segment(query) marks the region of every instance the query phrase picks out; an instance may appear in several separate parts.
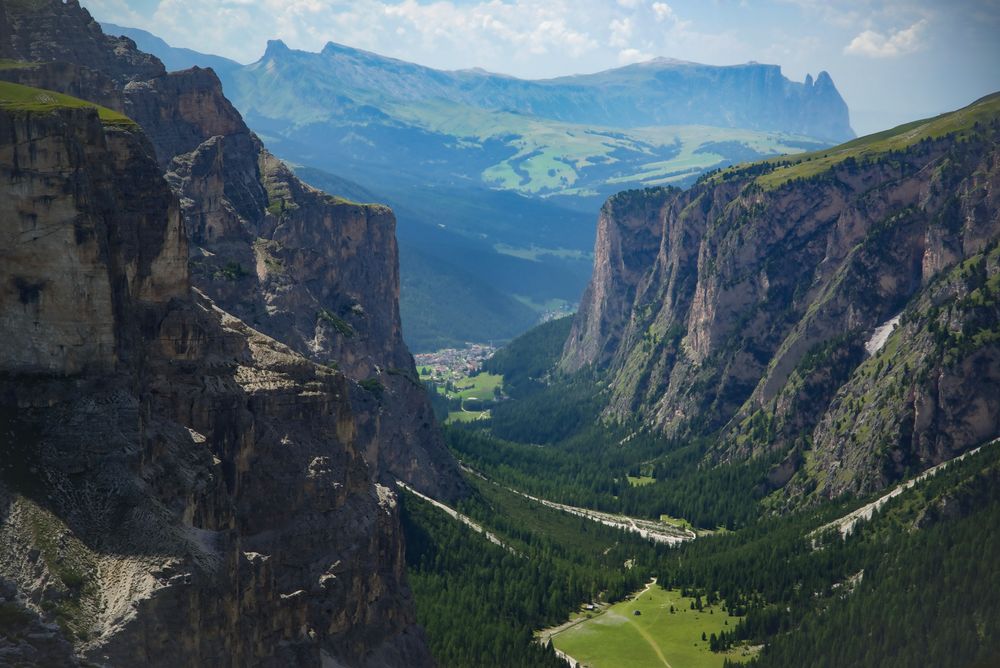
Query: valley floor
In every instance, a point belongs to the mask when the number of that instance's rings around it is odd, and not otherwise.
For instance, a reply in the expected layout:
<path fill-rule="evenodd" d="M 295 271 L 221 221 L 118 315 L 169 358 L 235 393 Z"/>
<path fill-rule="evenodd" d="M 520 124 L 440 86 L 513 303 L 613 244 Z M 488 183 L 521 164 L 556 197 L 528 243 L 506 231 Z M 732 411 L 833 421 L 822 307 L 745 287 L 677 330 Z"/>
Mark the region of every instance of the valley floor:
<path fill-rule="evenodd" d="M 682 596 L 680 590 L 666 590 L 657 585 L 654 578 L 646 587 L 634 596 L 593 615 L 542 634 L 542 639 L 551 638 L 554 648 L 576 665 L 594 668 L 617 668 L 624 666 L 639 668 L 722 668 L 724 660 L 747 661 L 756 652 L 745 648 L 737 648 L 725 653 L 711 652 L 708 641 L 702 638 L 733 627 L 740 618 L 728 615 L 722 605 L 703 606 L 701 610 L 694 608 L 695 599 Z"/>

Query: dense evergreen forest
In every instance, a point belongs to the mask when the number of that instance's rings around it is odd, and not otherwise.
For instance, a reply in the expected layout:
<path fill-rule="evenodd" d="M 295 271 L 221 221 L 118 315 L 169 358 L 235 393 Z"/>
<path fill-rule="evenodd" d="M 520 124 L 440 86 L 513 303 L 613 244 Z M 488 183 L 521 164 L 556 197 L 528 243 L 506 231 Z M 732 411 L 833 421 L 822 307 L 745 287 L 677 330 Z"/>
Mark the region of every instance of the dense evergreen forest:
<path fill-rule="evenodd" d="M 747 465 L 705 468 L 701 464 L 711 443 L 706 440 L 670 440 L 634 425 L 609 426 L 598 422 L 602 400 L 600 379 L 586 370 L 569 377 L 558 377 L 553 372 L 571 323 L 569 318 L 548 322 L 515 340 L 486 363 L 485 370 L 504 376 L 504 393 L 510 398 L 494 407 L 491 421 L 452 426 L 447 433 L 449 445 L 461 461 L 489 478 L 550 500 L 606 511 L 656 519 L 663 515 L 682 517 L 697 526 L 708 528 L 745 526 L 759 514 L 755 501 L 765 493 L 766 472 L 775 462 L 763 458 Z M 629 483 L 628 476 L 653 478 L 656 483 L 638 486 Z"/>
<path fill-rule="evenodd" d="M 402 513 L 407 540 L 407 564 L 417 606 L 418 620 L 427 629 L 434 655 L 442 666 L 473 667 L 488 665 L 517 666 L 566 666 L 552 652 L 532 640 L 533 631 L 560 623 L 585 600 L 617 601 L 647 581 L 662 549 L 630 534 L 544 507 L 474 477 L 476 493 L 461 509 L 499 535 L 505 546 L 499 546 L 416 497 L 404 495 Z"/>
<path fill-rule="evenodd" d="M 497 546 L 413 496 L 404 501 L 408 562 L 420 619 L 442 666 L 512 665 L 557 667 L 559 660 L 533 640 L 532 632 L 559 623 L 588 600 L 618 601 L 655 575 L 660 583 L 710 603 L 720 601 L 741 620 L 708 641 L 715 651 L 737 646 L 763 646 L 752 666 L 1000 666 L 1000 568 L 1000 444 L 960 461 L 895 498 L 845 538 L 837 531 L 819 529 L 873 499 L 842 499 L 781 516 L 770 513 L 766 472 L 776 463 L 763 459 L 751 465 L 703 467 L 712 442 L 665 439 L 629 425 L 607 426 L 594 419 L 601 401 L 600 380 L 586 372 L 560 379 L 553 371 L 569 321 L 555 321 L 530 332 L 488 362 L 488 371 L 504 375 L 506 399 L 494 408 L 492 420 L 447 428 L 446 439 L 454 454 L 474 473 L 467 476 L 477 492 L 459 508 L 498 536 L 507 547 Z M 510 490 L 578 506 L 654 519 L 662 515 L 682 518 L 708 531 L 695 540 L 670 549 L 536 503 Z"/>

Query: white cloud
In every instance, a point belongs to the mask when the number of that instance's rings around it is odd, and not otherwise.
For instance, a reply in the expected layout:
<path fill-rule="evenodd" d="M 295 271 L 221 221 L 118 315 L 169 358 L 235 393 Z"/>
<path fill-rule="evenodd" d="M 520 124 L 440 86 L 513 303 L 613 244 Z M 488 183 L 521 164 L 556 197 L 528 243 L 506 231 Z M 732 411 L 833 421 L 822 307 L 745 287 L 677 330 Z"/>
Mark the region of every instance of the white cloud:
<path fill-rule="evenodd" d="M 866 30 L 857 35 L 844 49 L 844 53 L 879 58 L 887 58 L 899 56 L 914 52 L 922 46 L 920 39 L 927 22 L 924 18 L 906 28 L 892 33 L 885 34 L 870 30 Z"/>
<path fill-rule="evenodd" d="M 610 31 L 609 44 L 616 47 L 627 47 L 632 37 L 633 29 L 631 18 L 613 19 L 609 25 Z"/>
<path fill-rule="evenodd" d="M 665 20 L 676 18 L 673 9 L 667 3 L 661 2 L 655 2 L 651 5 L 656 21 L 661 22 Z"/>
<path fill-rule="evenodd" d="M 651 54 L 645 53 L 633 48 L 622 49 L 618 54 L 618 60 L 619 64 L 623 65 L 651 60 L 654 56 Z"/>
<path fill-rule="evenodd" d="M 149 30 L 173 45 L 225 56 L 247 63 L 258 60 L 268 39 L 283 39 L 293 50 L 320 51 L 328 40 L 441 69 L 477 67 L 525 77 L 541 77 L 604 69 L 619 63 L 666 56 L 723 64 L 755 57 L 739 34 L 731 30 L 716 32 L 701 30 L 680 16 L 676 0 L 554 0 L 252 0 L 141 0 L 148 9 L 141 13 L 128 11 L 139 0 L 83 0 L 100 19 Z"/>

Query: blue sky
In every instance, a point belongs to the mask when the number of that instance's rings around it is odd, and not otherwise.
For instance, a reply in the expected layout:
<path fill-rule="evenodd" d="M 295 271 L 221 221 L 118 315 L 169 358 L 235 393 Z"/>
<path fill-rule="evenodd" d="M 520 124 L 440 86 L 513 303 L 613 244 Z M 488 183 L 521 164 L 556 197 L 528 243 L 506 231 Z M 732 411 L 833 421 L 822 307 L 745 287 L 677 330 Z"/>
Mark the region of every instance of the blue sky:
<path fill-rule="evenodd" d="M 895 2 L 794 0 L 368 0 L 82 0 L 97 19 L 149 30 L 170 43 L 247 62 L 258 60 L 268 39 L 280 38 L 293 48 L 317 51 L 329 40 L 442 69 L 481 68 L 522 77 L 536 78 L 602 70 L 659 56 L 720 65 L 754 61 L 778 64 L 794 81 L 827 69 L 851 109 L 854 129 L 862 134 L 964 105 L 1000 87 L 1000 0 L 900 0 Z"/>

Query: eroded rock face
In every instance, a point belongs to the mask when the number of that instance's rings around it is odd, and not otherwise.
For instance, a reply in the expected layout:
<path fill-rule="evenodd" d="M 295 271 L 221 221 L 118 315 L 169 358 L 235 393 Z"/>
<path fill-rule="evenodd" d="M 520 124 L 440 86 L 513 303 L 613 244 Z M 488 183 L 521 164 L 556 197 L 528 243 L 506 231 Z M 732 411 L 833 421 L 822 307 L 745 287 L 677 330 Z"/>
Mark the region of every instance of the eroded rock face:
<path fill-rule="evenodd" d="M 958 398 L 978 417 L 993 409 L 986 396 L 1000 392 L 992 374 L 995 354 L 987 350 L 946 362 L 940 351 L 924 347 L 922 361 L 951 380 L 933 387 L 908 385 L 907 396 L 883 403 L 879 427 L 861 430 L 851 453 L 815 455 L 827 463 L 813 466 L 809 449 L 836 450 L 829 434 L 830 420 L 846 421 L 850 412 L 831 403 L 865 358 L 864 343 L 874 329 L 914 303 L 945 270 L 986 250 L 1000 235 L 998 118 L 980 110 L 983 120 L 958 135 L 940 134 L 866 161 L 839 160 L 798 181 L 767 180 L 773 165 L 750 166 L 701 183 L 685 192 L 656 191 L 615 196 L 603 210 L 595 253 L 595 273 L 563 353 L 562 368 L 570 371 L 589 363 L 605 369 L 612 381 L 607 418 L 621 421 L 638 413 L 650 425 L 669 434 L 715 434 L 721 442 L 713 457 L 721 461 L 761 456 L 785 458 L 772 474 L 772 485 L 783 486 L 803 463 L 810 463 L 804 476 L 821 475 L 829 481 L 799 485 L 831 496 L 850 489 L 869 491 L 915 469 L 933 464 L 1000 432 L 994 421 L 975 417 L 935 420 L 933 429 L 902 425 L 905 414 L 935 414 Z M 652 229 L 658 238 L 658 251 L 650 258 Z M 935 446 L 922 445 L 936 429 Z M 834 477 L 834 460 L 844 468 Z M 980 103 L 995 108 L 993 98 Z"/>
<path fill-rule="evenodd" d="M 9 7 L 0 17 L 0 34 L 7 34 L 6 56 L 32 60 L 71 60 L 78 76 L 55 75 L 56 66 L 32 67 L 31 84 L 81 96 L 124 112 L 144 129 L 171 186 L 178 196 L 191 244 L 192 283 L 227 311 L 314 361 L 336 366 L 357 382 L 365 381 L 381 398 L 377 410 L 378 446 L 367 451 L 372 469 L 387 483 L 398 477 L 435 498 L 453 499 L 467 492 L 456 463 L 447 451 L 411 357 L 400 335 L 398 258 L 394 216 L 387 207 L 356 205 L 327 196 L 301 183 L 288 168 L 267 152 L 224 95 L 214 71 L 198 68 L 167 74 L 158 60 L 137 50 L 131 39 L 106 37 L 84 8 L 54 0 L 41 0 L 31 5 Z M 16 70 L 0 70 L 0 79 L 22 80 Z M 59 33 L 73 28 L 77 34 L 71 40 Z M 109 81 L 118 97 L 108 95 Z"/>
<path fill-rule="evenodd" d="M 381 445 L 371 419 L 376 403 L 341 373 L 319 367 L 229 315 L 187 285 L 187 244 L 177 201 L 161 176 L 150 145 L 135 125 L 103 126 L 93 110 L 69 110 L 46 114 L 0 112 L 0 151 L 9 215 L 0 216 L 0 247 L 5 249 L 2 335 L 9 341 L 32 323 L 30 353 L 6 347 L 0 358 L 0 429 L 4 454 L 0 482 L 0 574 L 22 597 L 21 607 L 54 622 L 87 661 L 103 665 L 321 665 L 325 657 L 344 665 L 429 665 L 431 661 L 413 618 L 403 574 L 402 542 L 393 492 L 377 484 L 364 456 Z M 41 285 L 24 304 L 9 268 L 38 271 Z M 58 651 L 61 646 L 39 645 L 27 636 L 22 654 Z M 72 302 L 81 292 L 90 296 L 80 307 Z"/>
<path fill-rule="evenodd" d="M 175 197 L 165 189 L 158 169 L 148 161 L 152 150 L 135 125 L 103 127 L 93 110 L 66 110 L 51 119 L 41 114 L 5 114 L 0 121 L 2 140 L 0 168 L 7 192 L 0 205 L 7 238 L 0 253 L 5 273 L 0 295 L 4 307 L 0 317 L 7 346 L 5 369 L 12 372 L 46 372 L 71 375 L 111 370 L 119 359 L 126 359 L 135 340 L 125 332 L 115 330 L 115 321 L 129 318 L 128 301 L 165 301 L 187 291 L 187 246 Z M 119 178 L 124 168 L 136 170 L 127 183 Z M 121 222 L 113 227 L 107 223 L 111 215 Z M 63 178 L 63 169 L 75 170 Z"/>
<path fill-rule="evenodd" d="M 651 189 L 619 193 L 607 201 L 600 212 L 595 245 L 595 259 L 594 274 L 582 299 L 579 314 L 574 320 L 565 354 L 560 365 L 564 371 L 573 372 L 588 364 L 606 365 L 614 355 L 634 304 L 637 287 L 656 258 L 662 235 L 662 208 L 677 192 L 669 189 Z"/>

